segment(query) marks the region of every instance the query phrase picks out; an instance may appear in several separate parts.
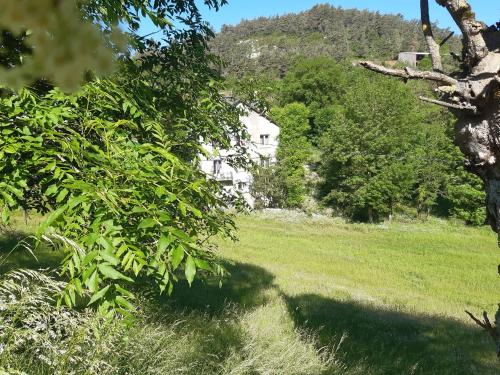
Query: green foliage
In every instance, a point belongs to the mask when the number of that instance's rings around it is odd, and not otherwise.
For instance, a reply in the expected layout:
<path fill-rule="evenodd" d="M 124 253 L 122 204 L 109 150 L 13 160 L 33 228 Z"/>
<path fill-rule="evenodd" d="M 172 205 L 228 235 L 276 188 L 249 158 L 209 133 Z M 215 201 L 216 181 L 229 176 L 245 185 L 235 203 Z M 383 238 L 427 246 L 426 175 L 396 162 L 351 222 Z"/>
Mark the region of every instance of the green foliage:
<path fill-rule="evenodd" d="M 66 252 L 60 272 L 69 280 L 60 294 L 58 303 L 74 306 L 98 304 L 105 311 L 115 310 L 126 315 L 132 310 L 135 297 L 130 291 L 130 285 L 139 278 L 153 281 L 161 292 L 172 293 L 173 284 L 182 276 L 191 283 L 196 275 L 211 273 L 221 276 L 224 272 L 213 253 L 210 238 L 216 235 L 231 235 L 233 220 L 224 210 L 234 197 L 229 197 L 218 183 L 207 179 L 198 166 L 202 143 L 216 144 L 222 149 L 230 147 L 230 138 L 244 136 L 237 112 L 219 95 L 220 87 L 216 70 L 219 61 L 207 53 L 206 43 L 212 32 L 202 20 L 196 4 L 191 0 L 172 2 L 165 0 L 146 2 L 105 0 L 82 2 L 81 16 L 108 35 L 118 22 L 128 26 L 137 56 L 133 59 L 124 54 L 120 55 L 119 74 L 107 79 L 96 78 L 94 72 L 88 72 L 86 84 L 75 94 L 66 95 L 45 80 L 29 89 L 14 91 L 2 86 L 0 102 L 0 209 L 2 222 L 8 225 L 11 212 L 21 209 L 38 211 L 46 216 L 35 235 L 37 243 L 46 242 Z M 25 52 L 23 40 L 14 38 L 0 44 L 3 67 L 15 70 L 22 59 L 14 59 Z M 161 29 L 168 43 L 163 44 L 141 38 L 136 33 L 141 18 L 148 18 Z M 239 166 L 246 158 L 244 150 L 239 150 L 232 162 Z M 226 1 L 206 0 L 205 4 L 216 9 Z M 174 18 L 184 25 L 178 30 L 169 26 Z M 42 9 L 31 21 L 35 22 L 51 9 Z M 71 72 L 73 81 L 79 82 L 79 70 Z M 58 44 L 55 35 L 49 43 Z M 80 23 L 73 25 L 81 32 Z"/>
<path fill-rule="evenodd" d="M 36 233 L 38 241 L 49 241 L 67 252 L 61 271 L 70 279 L 61 298 L 69 306 L 77 305 L 88 290 L 92 296 L 85 304 L 98 302 L 106 308 L 113 307 L 122 312 L 130 309 L 133 297 L 126 286 L 138 277 L 147 277 L 155 281 L 161 291 L 171 291 L 181 269 L 191 282 L 198 268 L 221 275 L 224 270 L 216 263 L 208 245 L 201 247 L 200 243 L 217 233 L 228 234 L 233 221 L 221 210 L 225 205 L 220 187 L 200 173 L 194 163 L 180 159 L 173 151 L 177 142 L 175 133 L 169 133 L 168 126 L 153 107 L 141 107 L 126 90 L 110 81 L 96 81 L 70 97 L 54 89 L 42 98 L 27 90 L 0 101 L 3 119 L 0 124 L 3 137 L 0 144 L 2 183 L 1 205 L 7 223 L 10 211 L 21 208 L 32 209 L 48 214 Z M 199 149 L 197 145 L 186 140 L 183 146 Z"/>
<path fill-rule="evenodd" d="M 265 113 L 275 104 L 277 88 L 277 81 L 267 79 L 263 77 L 258 77 L 247 76 L 237 79 L 232 79 L 230 78 L 226 79 L 226 86 L 231 90 L 230 94 L 249 107 L 258 112 Z"/>
<path fill-rule="evenodd" d="M 321 195 L 326 203 L 335 207 L 348 216 L 372 220 L 386 216 L 391 213 L 394 206 L 409 199 L 415 180 L 409 154 L 417 143 L 418 132 L 421 127 L 421 117 L 415 108 L 415 102 L 409 89 L 395 80 L 388 80 L 356 70 L 351 76 L 350 89 L 342 99 L 342 107 L 330 109 L 331 120 L 329 129 L 323 134 L 320 147 L 322 151 L 320 174 L 324 179 L 321 188 Z"/>
<path fill-rule="evenodd" d="M 430 88 L 424 83 L 404 84 L 396 80 L 388 80 L 358 68 L 344 66 L 324 58 L 299 60 L 280 83 L 277 101 L 284 105 L 297 101 L 308 107 L 311 130 L 307 135 L 309 140 L 316 148 L 317 158 L 309 160 L 311 170 L 319 176 L 316 185 L 318 196 L 322 203 L 334 209 L 337 213 L 353 219 L 374 221 L 383 219 L 404 207 L 413 207 L 419 217 L 424 218 L 433 213 L 459 217 L 470 223 L 483 223 L 482 190 L 475 180 L 464 179 L 459 152 L 452 144 L 452 117 L 441 109 L 421 103 L 415 97 L 415 93 L 430 96 Z M 464 184 L 468 189 L 456 188 Z M 472 191 L 477 198 L 471 200 Z"/>
<path fill-rule="evenodd" d="M 309 112 L 306 106 L 301 103 L 292 103 L 280 108 L 274 108 L 270 114 L 280 127 L 279 144 L 277 150 L 277 162 L 278 174 L 283 182 L 285 194 L 285 203 L 287 207 L 300 207 L 306 193 L 305 184 L 304 180 L 306 175 L 305 166 L 311 154 L 311 147 L 307 135 L 310 129 L 309 122 Z"/>
<path fill-rule="evenodd" d="M 305 104 L 314 113 L 325 106 L 333 104 L 343 95 L 347 85 L 346 79 L 345 68 L 331 59 L 322 57 L 324 58 L 305 59 L 301 59 L 296 62 L 293 67 L 284 77 L 280 89 L 280 101 L 282 105 L 288 103 L 299 102 Z"/>
<path fill-rule="evenodd" d="M 476 225 L 484 225 L 486 221 L 486 212 L 484 207 L 486 199 L 482 181 L 476 176 L 465 171 L 462 166 L 457 166 L 457 171 L 453 177 L 453 183 L 448 184 L 445 198 L 450 202 L 450 215 L 464 221 L 469 224 Z"/>
<path fill-rule="evenodd" d="M 266 167 L 259 167 L 255 168 L 252 174 L 253 178 L 251 189 L 251 194 L 255 201 L 254 205 L 256 209 L 269 208 L 279 208 L 285 206 L 285 198 L 286 196 L 284 183 L 280 174 L 277 165 Z"/>

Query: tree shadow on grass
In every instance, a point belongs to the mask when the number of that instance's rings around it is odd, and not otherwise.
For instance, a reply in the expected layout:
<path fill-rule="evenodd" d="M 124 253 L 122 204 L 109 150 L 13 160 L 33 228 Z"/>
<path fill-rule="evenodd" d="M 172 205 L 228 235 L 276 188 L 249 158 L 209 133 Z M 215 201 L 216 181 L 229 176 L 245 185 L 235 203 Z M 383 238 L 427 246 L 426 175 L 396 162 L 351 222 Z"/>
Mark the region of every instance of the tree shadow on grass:
<path fill-rule="evenodd" d="M 485 333 L 473 326 L 450 318 L 412 314 L 382 309 L 369 304 L 325 298 L 314 294 L 308 294 L 291 297 L 283 294 L 274 283 L 275 276 L 263 268 L 250 264 L 237 263 L 227 266 L 232 275 L 219 287 L 218 280 L 208 279 L 195 281 L 191 289 L 184 281 L 177 284 L 173 296 L 163 300 L 166 308 L 193 314 L 205 314 L 217 318 L 221 317 L 229 305 L 235 307 L 240 311 L 249 311 L 268 302 L 268 291 L 274 289 L 285 301 L 296 326 L 318 336 L 320 346 L 330 347 L 338 343 L 344 333 L 347 337 L 341 345 L 338 354 L 349 370 L 358 368 L 358 373 L 374 375 L 426 374 L 447 375 L 487 375 L 500 374 L 500 369 L 497 365 L 492 342 Z"/>
<path fill-rule="evenodd" d="M 458 375 L 487 375 L 500 374 L 500 368 L 496 363 L 493 345 L 485 333 L 474 327 L 452 319 L 411 314 L 381 309 L 368 304 L 325 298 L 311 293 L 292 297 L 279 293 L 283 298 L 297 327 L 310 331 L 317 335 L 322 346 L 330 346 L 338 342 L 344 333 L 349 335 L 340 347 L 339 354 L 349 369 L 363 366 L 362 374 L 379 375 L 421 374 Z M 161 297 L 154 301 L 158 309 L 166 308 L 170 312 L 182 312 L 185 318 L 190 320 L 190 327 L 199 326 L 199 330 L 207 330 L 214 339 L 200 346 L 200 353 L 218 353 L 219 358 L 225 358 L 231 348 L 237 348 L 241 343 L 239 333 L 233 326 L 221 324 L 228 306 L 234 307 L 239 311 L 248 311 L 267 303 L 270 289 L 280 290 L 274 283 L 275 276 L 263 268 L 250 264 L 236 263 L 225 265 L 231 274 L 219 288 L 219 280 L 213 278 L 197 279 L 190 288 L 184 280 L 178 283 L 171 297 Z M 7 234 L 0 234 L 0 274 L 14 268 L 53 268 L 59 264 L 62 255 L 47 248 L 37 251 L 38 261 L 26 250 L 21 247 L 14 249 L 19 240 L 25 238 L 26 233 L 12 232 Z M 168 314 L 173 317 L 182 315 Z"/>
<path fill-rule="evenodd" d="M 385 375 L 396 374 L 477 375 L 500 374 L 500 368 L 497 364 L 493 345 L 489 337 L 479 329 L 456 320 L 440 317 L 412 315 L 396 311 L 383 310 L 376 307 L 355 302 L 332 300 L 311 293 L 294 297 L 284 296 L 297 326 L 310 330 L 318 334 L 321 344 L 327 346 L 338 342 L 344 333 L 347 337 L 340 346 L 340 352 L 345 363 L 352 368 L 362 363 L 366 368 L 365 373 Z"/>
<path fill-rule="evenodd" d="M 33 244 L 27 233 L 20 231 L 4 230 L 0 230 L 0 276 L 11 270 L 20 268 L 35 269 L 56 268 L 59 264 L 62 258 L 62 253 L 53 250 L 46 246 L 42 246 L 32 252 L 22 245 L 18 245 L 21 241 L 25 241 L 28 246 L 32 248 Z"/>
<path fill-rule="evenodd" d="M 262 268 L 251 264 L 235 263 L 226 263 L 225 268 L 229 271 L 230 276 L 223 279 L 221 284 L 219 284 L 219 279 L 208 277 L 207 278 L 195 279 L 191 287 L 183 279 L 175 285 L 173 294 L 169 297 L 161 297 L 162 303 L 167 303 L 171 308 L 180 309 L 187 311 L 199 311 L 213 315 L 217 315 L 221 313 L 229 306 L 243 310 L 247 310 L 264 304 L 268 298 L 265 292 L 273 287 L 274 275 Z"/>

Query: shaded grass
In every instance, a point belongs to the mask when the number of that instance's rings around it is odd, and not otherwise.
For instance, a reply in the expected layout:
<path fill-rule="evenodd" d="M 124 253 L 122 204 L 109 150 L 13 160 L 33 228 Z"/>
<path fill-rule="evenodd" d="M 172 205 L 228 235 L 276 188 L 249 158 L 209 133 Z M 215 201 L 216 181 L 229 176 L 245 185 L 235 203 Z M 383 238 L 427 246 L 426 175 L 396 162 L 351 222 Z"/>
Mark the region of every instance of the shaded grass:
<path fill-rule="evenodd" d="M 57 267 L 63 255 L 46 246 L 41 246 L 35 250 L 33 246 L 31 235 L 42 219 L 38 216 L 31 217 L 26 221 L 22 214 L 13 215 L 12 224 L 8 227 L 4 227 L 0 226 L 0 275 L 4 274 L 10 270 L 19 268 L 36 269 L 40 269 L 53 268 Z M 28 247 L 22 245 L 23 241 Z"/>

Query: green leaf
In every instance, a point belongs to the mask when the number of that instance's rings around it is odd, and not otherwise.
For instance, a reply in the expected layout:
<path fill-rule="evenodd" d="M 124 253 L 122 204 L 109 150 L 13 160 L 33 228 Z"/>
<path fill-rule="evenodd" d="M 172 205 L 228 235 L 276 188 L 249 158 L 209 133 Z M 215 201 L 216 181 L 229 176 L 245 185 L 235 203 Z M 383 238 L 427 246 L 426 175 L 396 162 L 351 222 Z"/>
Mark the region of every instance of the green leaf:
<path fill-rule="evenodd" d="M 94 251 L 89 252 L 84 258 L 82 262 L 83 266 L 85 266 L 92 262 L 98 254 L 98 252 L 94 250 Z"/>
<path fill-rule="evenodd" d="M 188 255 L 185 266 L 185 275 L 188 282 L 191 287 L 192 281 L 193 281 L 196 274 L 196 265 L 194 259 L 189 255 Z"/>
<path fill-rule="evenodd" d="M 171 253 L 171 261 L 173 270 L 177 269 L 177 268 L 182 261 L 184 257 L 184 249 L 180 246 L 178 246 L 174 248 Z"/>
<path fill-rule="evenodd" d="M 118 258 L 111 252 L 107 250 L 102 250 L 104 251 L 100 251 L 99 254 L 103 260 L 107 261 L 108 262 L 114 266 L 118 265 L 120 262 L 119 258 Z"/>
<path fill-rule="evenodd" d="M 96 293 L 92 296 L 88 304 L 88 306 L 94 303 L 105 296 L 110 287 L 110 285 L 107 286 Z"/>
<path fill-rule="evenodd" d="M 143 229 L 152 227 L 156 225 L 156 221 L 152 218 L 144 218 L 140 223 L 138 227 L 138 229 Z"/>
<path fill-rule="evenodd" d="M 133 293 L 125 289 L 118 284 L 114 284 L 115 287 L 118 292 L 127 297 L 131 299 L 135 299 L 135 297 Z"/>
<path fill-rule="evenodd" d="M 37 230 L 37 236 L 42 236 L 40 235 L 44 234 L 48 227 L 50 227 L 66 210 L 68 205 L 64 205 L 62 206 L 51 213 L 49 215 L 46 219 L 39 227 Z"/>
<path fill-rule="evenodd" d="M 4 224 L 8 224 L 10 216 L 10 210 L 6 207 L 8 206 L 4 206 L 2 212 L 2 220 Z"/>
<path fill-rule="evenodd" d="M 53 184 L 46 189 L 45 194 L 49 196 L 54 194 L 58 191 L 58 187 L 57 184 Z"/>
<path fill-rule="evenodd" d="M 134 310 L 134 306 L 122 296 L 116 296 L 115 299 L 118 305 L 129 311 L 130 311 Z"/>
<path fill-rule="evenodd" d="M 163 235 L 162 235 L 159 240 L 158 243 L 158 252 L 160 255 L 164 253 L 166 249 L 173 241 L 174 240 L 170 237 Z"/>
<path fill-rule="evenodd" d="M 112 279 L 115 280 L 120 279 L 128 281 L 133 282 L 133 279 L 121 273 L 109 265 L 105 264 L 101 264 L 97 266 L 101 274 L 106 278 Z"/>
<path fill-rule="evenodd" d="M 85 280 L 85 284 L 91 293 L 94 293 L 98 288 L 99 278 L 97 270 L 95 270 L 88 279 L 89 280 Z"/>
<path fill-rule="evenodd" d="M 59 203 L 64 200 L 64 199 L 67 195 L 69 191 L 67 190 L 69 189 L 64 188 L 64 189 L 60 191 L 56 198 L 56 202 Z"/>
<path fill-rule="evenodd" d="M 194 242 L 194 239 L 188 235 L 184 232 L 178 229 L 173 227 L 169 227 L 169 231 L 174 235 L 181 240 L 185 242 Z"/>
<path fill-rule="evenodd" d="M 195 263 L 198 268 L 203 269 L 209 271 L 213 271 L 213 269 L 207 261 L 202 259 L 194 258 Z"/>

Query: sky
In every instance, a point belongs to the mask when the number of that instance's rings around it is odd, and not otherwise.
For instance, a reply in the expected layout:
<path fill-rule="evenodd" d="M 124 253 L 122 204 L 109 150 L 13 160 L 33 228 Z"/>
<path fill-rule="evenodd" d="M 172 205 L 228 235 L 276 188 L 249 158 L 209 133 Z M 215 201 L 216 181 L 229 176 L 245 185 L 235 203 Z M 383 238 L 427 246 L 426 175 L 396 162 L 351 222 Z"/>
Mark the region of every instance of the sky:
<path fill-rule="evenodd" d="M 252 19 L 262 16 L 266 17 L 303 11 L 309 9 L 317 4 L 325 3 L 346 8 L 366 9 L 382 13 L 401 14 L 407 19 L 420 19 L 419 0 L 228 0 L 228 4 L 222 7 L 219 13 L 200 5 L 204 19 L 214 27 L 215 31 L 220 31 L 222 24 L 234 25 L 245 19 Z M 500 0 L 470 0 L 469 1 L 479 20 L 491 25 L 500 20 Z M 430 0 L 430 14 L 431 20 L 436 21 L 441 28 L 449 28 L 458 34 L 459 30 L 446 10 L 442 7 L 437 5 L 435 1 Z M 148 34 L 154 30 L 150 24 L 143 24 L 140 31 L 142 35 Z"/>

